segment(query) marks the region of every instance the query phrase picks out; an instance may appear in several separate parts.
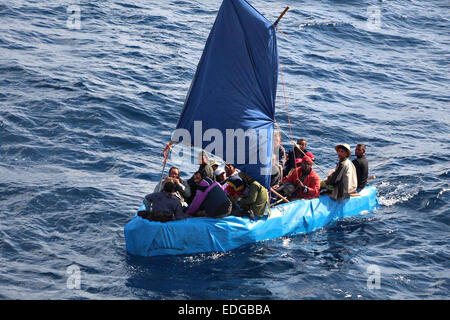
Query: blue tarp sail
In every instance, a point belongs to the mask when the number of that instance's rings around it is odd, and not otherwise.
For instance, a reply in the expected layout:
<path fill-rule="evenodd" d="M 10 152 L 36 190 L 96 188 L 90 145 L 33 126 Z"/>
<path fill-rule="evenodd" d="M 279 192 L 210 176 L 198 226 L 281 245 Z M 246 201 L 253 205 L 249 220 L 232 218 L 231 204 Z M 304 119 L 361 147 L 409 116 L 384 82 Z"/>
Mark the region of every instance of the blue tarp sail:
<path fill-rule="evenodd" d="M 227 162 L 232 163 L 268 188 L 270 184 L 270 172 L 272 157 L 272 142 L 278 69 L 278 56 L 275 30 L 270 22 L 244 0 L 224 0 L 219 11 L 213 27 L 208 38 L 176 129 L 186 129 L 190 135 L 189 141 L 172 137 L 186 144 L 198 147 L 221 157 Z M 242 146 L 242 132 L 247 135 Z M 221 142 L 215 140 L 224 138 Z"/>

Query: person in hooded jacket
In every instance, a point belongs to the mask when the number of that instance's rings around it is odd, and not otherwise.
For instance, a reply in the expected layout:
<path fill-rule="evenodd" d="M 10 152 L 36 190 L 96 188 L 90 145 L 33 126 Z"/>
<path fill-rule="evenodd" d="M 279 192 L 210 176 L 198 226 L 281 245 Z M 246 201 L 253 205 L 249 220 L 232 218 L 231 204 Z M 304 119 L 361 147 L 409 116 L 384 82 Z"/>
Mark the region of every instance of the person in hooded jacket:
<path fill-rule="evenodd" d="M 243 172 L 240 172 L 239 175 L 246 184 L 248 190 L 242 194 L 242 198 L 240 199 L 239 204 L 240 208 L 245 211 L 251 211 L 255 216 L 261 217 L 264 215 L 269 199 L 267 189 L 258 182 Z"/>
<path fill-rule="evenodd" d="M 217 182 L 213 181 L 208 177 L 204 176 L 200 170 L 194 173 L 193 179 L 196 185 L 196 194 L 186 213 L 191 216 L 204 216 L 218 218 L 224 217 L 230 214 L 232 207 L 232 203 L 224 191 L 222 186 Z"/>
<path fill-rule="evenodd" d="M 287 158 L 283 171 L 283 175 L 284 177 L 288 176 L 291 171 L 296 168 L 296 161 L 297 159 L 301 159 L 305 156 L 308 151 L 306 148 L 307 147 L 307 143 L 306 139 L 298 139 L 297 144 L 296 146 L 287 153 Z"/>

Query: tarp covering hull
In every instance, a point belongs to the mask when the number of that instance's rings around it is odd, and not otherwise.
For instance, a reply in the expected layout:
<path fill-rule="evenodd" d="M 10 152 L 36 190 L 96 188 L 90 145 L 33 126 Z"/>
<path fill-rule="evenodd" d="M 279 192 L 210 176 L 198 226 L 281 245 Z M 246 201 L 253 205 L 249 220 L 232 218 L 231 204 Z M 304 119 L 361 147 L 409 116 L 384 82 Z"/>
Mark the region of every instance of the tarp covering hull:
<path fill-rule="evenodd" d="M 364 212 L 372 211 L 378 206 L 378 199 L 376 195 L 376 187 L 368 186 L 360 192 L 361 196 L 334 202 L 329 196 L 323 196 L 310 200 L 299 200 L 277 206 L 271 209 L 271 217 L 266 216 L 255 221 L 245 218 L 230 216 L 222 219 L 204 218 L 193 218 L 165 223 L 148 221 L 136 215 L 124 228 L 127 251 L 131 254 L 142 256 L 172 255 L 191 254 L 203 252 L 225 252 L 247 244 L 265 240 L 278 238 L 283 236 L 309 233 L 345 217 L 356 216 Z"/>

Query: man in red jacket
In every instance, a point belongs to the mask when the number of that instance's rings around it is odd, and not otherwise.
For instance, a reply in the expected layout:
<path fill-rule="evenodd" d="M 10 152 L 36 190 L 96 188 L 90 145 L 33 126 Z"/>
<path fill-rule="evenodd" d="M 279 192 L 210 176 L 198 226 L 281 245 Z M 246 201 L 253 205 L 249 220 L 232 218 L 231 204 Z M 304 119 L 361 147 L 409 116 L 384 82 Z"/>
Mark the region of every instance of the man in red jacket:
<path fill-rule="evenodd" d="M 318 175 L 312 167 L 313 162 L 309 156 L 304 156 L 301 160 L 301 165 L 294 171 L 283 180 L 284 183 L 289 183 L 293 184 L 295 188 L 295 192 L 292 194 L 291 198 L 298 199 L 310 199 L 318 197 L 320 194 L 320 179 Z"/>

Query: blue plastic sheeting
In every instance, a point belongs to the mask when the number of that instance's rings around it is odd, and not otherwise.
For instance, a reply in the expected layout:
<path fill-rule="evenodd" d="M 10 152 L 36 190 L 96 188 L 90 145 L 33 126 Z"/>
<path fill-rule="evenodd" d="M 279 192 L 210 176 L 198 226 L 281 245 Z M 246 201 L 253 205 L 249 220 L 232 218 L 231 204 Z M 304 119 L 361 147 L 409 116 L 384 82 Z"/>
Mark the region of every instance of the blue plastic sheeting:
<path fill-rule="evenodd" d="M 270 22 L 244 0 L 224 0 L 217 15 L 214 25 L 208 38 L 176 129 L 184 129 L 189 132 L 190 140 L 176 131 L 171 139 L 203 149 L 214 154 L 243 171 L 268 188 L 270 184 L 272 153 L 272 142 L 278 69 L 278 55 L 275 30 Z M 253 132 L 252 139 L 248 138 L 245 146 L 241 146 L 242 150 L 238 149 L 238 143 L 231 133 L 239 131 L 249 133 Z M 209 137 L 207 131 L 214 136 L 219 134 L 228 141 Z M 204 142 L 201 136 L 205 134 Z"/>
<path fill-rule="evenodd" d="M 323 227 L 339 219 L 358 215 L 364 212 L 374 211 L 378 204 L 378 199 L 376 195 L 376 187 L 368 186 L 360 192 L 361 196 L 334 202 L 329 196 L 323 196 L 310 200 L 299 200 L 277 206 L 271 209 L 271 217 L 265 216 L 255 221 L 245 218 L 231 216 L 220 219 L 208 218 L 192 218 L 164 223 L 149 221 L 136 215 L 124 228 L 126 248 L 130 254 L 144 256 L 192 254 L 203 252 L 225 252 L 241 246 L 247 244 L 289 235 L 305 234 Z"/>

